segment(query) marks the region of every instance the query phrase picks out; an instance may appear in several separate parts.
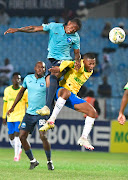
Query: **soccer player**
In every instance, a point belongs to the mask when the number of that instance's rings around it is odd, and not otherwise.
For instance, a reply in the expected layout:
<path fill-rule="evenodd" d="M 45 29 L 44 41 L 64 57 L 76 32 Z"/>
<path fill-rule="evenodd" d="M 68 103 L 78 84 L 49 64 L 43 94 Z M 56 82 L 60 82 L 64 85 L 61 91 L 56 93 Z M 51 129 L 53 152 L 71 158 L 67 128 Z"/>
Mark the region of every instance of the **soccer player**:
<path fill-rule="evenodd" d="M 36 110 L 44 106 L 46 99 L 46 84 L 44 75 L 45 71 L 45 63 L 40 61 L 36 63 L 34 70 L 35 70 L 35 74 L 31 74 L 26 76 L 23 82 L 21 89 L 16 98 L 11 108 L 8 112 L 8 115 L 15 110 L 17 104 L 21 99 L 26 89 L 28 90 L 28 108 L 21 124 L 20 129 L 20 135 L 19 135 L 21 142 L 26 154 L 30 160 L 30 169 L 34 169 L 35 167 L 39 165 L 39 162 L 34 158 L 30 145 L 27 140 L 28 134 L 33 132 L 34 128 L 37 123 L 39 129 L 40 128 L 45 124 L 45 122 L 44 117 L 42 117 L 36 113 Z M 54 170 L 54 167 L 52 163 L 51 156 L 51 148 L 46 136 L 46 133 L 42 132 L 38 132 L 40 133 L 40 137 L 43 143 L 44 150 L 47 157 L 47 162 L 48 170 Z"/>
<path fill-rule="evenodd" d="M 46 99 L 46 106 L 36 112 L 41 115 L 49 115 L 50 113 L 51 106 L 56 92 L 58 85 L 58 78 L 53 74 L 48 71 L 48 69 L 52 67 L 53 66 L 59 66 L 63 60 L 72 60 L 72 58 L 70 55 L 70 50 L 72 46 L 74 49 L 74 53 L 76 62 L 75 64 L 75 68 L 78 69 L 80 68 L 80 61 L 81 57 L 80 52 L 80 38 L 77 32 L 81 27 L 81 22 L 79 19 L 75 18 L 67 22 L 67 24 L 57 23 L 51 22 L 53 23 L 46 24 L 42 24 L 42 26 L 30 26 L 19 28 L 9 28 L 4 34 L 10 33 L 21 32 L 25 32 L 30 33 L 35 32 L 48 31 L 49 33 L 48 53 L 46 64 Z"/>
<path fill-rule="evenodd" d="M 123 95 L 121 104 L 118 118 L 118 122 L 122 125 L 124 125 L 124 124 L 126 120 L 126 118 L 124 114 L 124 111 L 128 103 L 128 83 L 127 83 L 124 88 L 125 92 L 124 90 L 124 95 Z"/>
<path fill-rule="evenodd" d="M 3 113 L 2 118 L 4 126 L 7 123 L 9 137 L 9 140 L 11 145 L 14 149 L 14 153 L 15 153 L 14 157 L 14 161 L 19 161 L 20 159 L 20 155 L 22 151 L 21 147 L 21 143 L 19 137 L 19 128 L 18 128 L 22 120 L 25 113 L 25 107 L 27 106 L 28 100 L 27 95 L 27 91 L 25 91 L 24 95 L 21 100 L 18 104 L 13 113 L 9 116 L 7 114 L 7 122 L 6 121 L 6 114 L 7 112 L 11 107 L 14 102 L 15 99 L 21 88 L 20 84 L 21 82 L 21 78 L 20 73 L 16 72 L 12 74 L 12 85 L 9 86 L 5 88 L 4 92 L 4 96 L 3 98 L 4 102 L 3 107 Z"/>
<path fill-rule="evenodd" d="M 53 110 L 52 114 L 45 125 L 41 128 L 40 127 L 40 131 L 46 131 L 49 129 L 54 127 L 55 120 L 64 105 L 77 111 L 86 114 L 84 129 L 83 128 L 82 136 L 79 138 L 78 143 L 79 144 L 87 149 L 93 150 L 94 148 L 89 142 L 87 138 L 91 130 L 95 120 L 96 116 L 96 111 L 93 106 L 83 99 L 80 98 L 76 95 L 79 91 L 81 87 L 93 73 L 93 67 L 94 69 L 96 63 L 95 56 L 91 53 L 86 53 L 83 60 L 81 60 L 81 68 L 77 72 L 74 68 L 74 62 L 68 61 L 63 61 L 59 67 L 54 67 L 49 70 L 52 72 L 60 74 L 65 68 L 69 68 L 66 74 L 64 75 L 64 79 L 59 82 L 60 87 L 58 89 L 56 93 L 56 97 L 57 101 Z"/>

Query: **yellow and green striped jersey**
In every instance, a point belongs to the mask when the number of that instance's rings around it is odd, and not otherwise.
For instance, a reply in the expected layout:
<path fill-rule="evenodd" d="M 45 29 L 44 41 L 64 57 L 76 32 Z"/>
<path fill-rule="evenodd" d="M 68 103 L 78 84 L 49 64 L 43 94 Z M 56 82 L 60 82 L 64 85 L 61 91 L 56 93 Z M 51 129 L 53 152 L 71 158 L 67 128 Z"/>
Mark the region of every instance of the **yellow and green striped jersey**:
<path fill-rule="evenodd" d="M 94 71 L 88 72 L 85 70 L 83 60 L 81 60 L 81 69 L 80 67 L 79 71 L 76 71 L 74 68 L 74 63 L 76 62 L 72 61 L 63 61 L 59 67 L 60 68 L 60 72 L 62 72 L 65 68 L 69 67 L 69 69 L 65 75 L 64 74 L 64 79 L 59 82 L 59 85 L 67 89 L 75 94 L 77 94 L 79 91 L 81 87 L 88 79 L 92 74 L 93 72 Z"/>
<path fill-rule="evenodd" d="M 10 115 L 11 116 L 7 116 L 7 121 L 10 122 L 22 121 L 24 114 L 25 116 L 26 105 L 28 102 L 28 95 L 27 91 L 25 91 L 23 96 L 16 106 L 14 110 Z M 15 100 L 17 95 L 19 92 L 21 88 L 21 87 L 18 89 L 13 89 L 13 88 L 12 84 L 10 87 L 9 85 L 6 89 L 5 87 L 4 94 L 4 98 L 3 96 L 4 103 L 3 114 L 3 118 L 6 118 L 6 114 L 8 111 L 12 106 Z"/>

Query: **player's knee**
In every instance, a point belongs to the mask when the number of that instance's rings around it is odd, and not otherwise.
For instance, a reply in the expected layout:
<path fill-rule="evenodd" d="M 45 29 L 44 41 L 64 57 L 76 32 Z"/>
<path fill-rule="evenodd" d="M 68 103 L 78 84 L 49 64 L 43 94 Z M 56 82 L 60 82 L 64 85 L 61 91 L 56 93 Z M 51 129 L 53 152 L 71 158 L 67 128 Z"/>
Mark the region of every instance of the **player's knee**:
<path fill-rule="evenodd" d="M 26 136 L 24 134 L 20 134 L 19 137 L 21 142 L 25 140 L 26 140 Z"/>
<path fill-rule="evenodd" d="M 71 96 L 71 92 L 70 91 L 66 89 L 62 89 L 61 93 L 60 94 L 61 97 L 66 100 Z"/>
<path fill-rule="evenodd" d="M 40 135 L 41 140 L 43 141 L 47 141 L 47 137 L 45 133 L 43 132 L 41 132 Z"/>
<path fill-rule="evenodd" d="M 97 113 L 96 112 L 95 108 L 90 108 L 88 116 L 94 118 L 96 118 Z"/>

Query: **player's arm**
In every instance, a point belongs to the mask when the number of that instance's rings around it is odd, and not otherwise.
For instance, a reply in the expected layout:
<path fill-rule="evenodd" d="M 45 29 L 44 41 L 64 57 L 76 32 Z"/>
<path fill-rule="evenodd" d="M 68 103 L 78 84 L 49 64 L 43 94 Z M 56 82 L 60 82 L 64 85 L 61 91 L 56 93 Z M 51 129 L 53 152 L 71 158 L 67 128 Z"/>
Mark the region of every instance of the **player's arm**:
<path fill-rule="evenodd" d="M 81 58 L 80 49 L 74 49 L 75 61 L 75 69 L 78 70 L 80 69 L 81 65 Z"/>
<path fill-rule="evenodd" d="M 121 104 L 118 118 L 118 122 L 123 125 L 125 123 L 126 119 L 126 117 L 124 115 L 124 111 L 126 107 L 126 106 L 128 103 L 128 89 L 126 89 L 123 96 Z"/>
<path fill-rule="evenodd" d="M 12 111 L 13 112 L 16 105 L 21 99 L 22 98 L 24 93 L 26 89 L 26 87 L 25 89 L 22 85 L 22 87 L 18 94 L 17 95 L 17 96 L 11 108 L 7 113 L 8 117 Z"/>
<path fill-rule="evenodd" d="M 3 125 L 6 125 L 7 121 L 6 123 L 6 119 L 7 107 L 7 101 L 4 101 L 3 106 L 3 113 L 2 117 Z"/>
<path fill-rule="evenodd" d="M 27 27 L 15 28 L 9 28 L 6 32 L 5 30 L 4 35 L 6 35 L 8 33 L 23 32 L 30 33 L 43 31 L 43 26 L 25 26 Z"/>

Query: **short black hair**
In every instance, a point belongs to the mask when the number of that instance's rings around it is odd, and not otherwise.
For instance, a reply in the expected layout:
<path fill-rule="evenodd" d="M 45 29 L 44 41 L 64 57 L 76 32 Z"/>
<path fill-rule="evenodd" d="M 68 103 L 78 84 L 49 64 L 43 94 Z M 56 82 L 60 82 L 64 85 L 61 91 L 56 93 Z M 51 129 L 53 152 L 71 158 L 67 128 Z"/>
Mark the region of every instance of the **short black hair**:
<path fill-rule="evenodd" d="M 79 29 L 80 30 L 82 26 L 81 20 L 77 18 L 73 18 L 75 19 L 72 19 L 69 21 L 74 22 L 78 25 Z"/>
<path fill-rule="evenodd" d="M 87 58 L 92 59 L 96 58 L 95 54 L 90 52 L 86 53 L 83 55 L 83 58 Z"/>
<path fill-rule="evenodd" d="M 15 75 L 20 75 L 20 76 L 22 75 L 18 72 L 14 72 L 12 75 L 13 78 Z"/>

